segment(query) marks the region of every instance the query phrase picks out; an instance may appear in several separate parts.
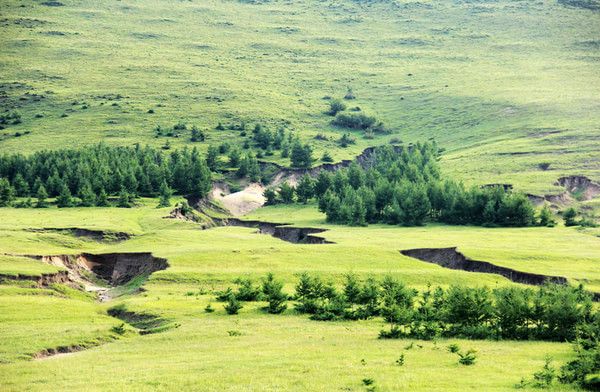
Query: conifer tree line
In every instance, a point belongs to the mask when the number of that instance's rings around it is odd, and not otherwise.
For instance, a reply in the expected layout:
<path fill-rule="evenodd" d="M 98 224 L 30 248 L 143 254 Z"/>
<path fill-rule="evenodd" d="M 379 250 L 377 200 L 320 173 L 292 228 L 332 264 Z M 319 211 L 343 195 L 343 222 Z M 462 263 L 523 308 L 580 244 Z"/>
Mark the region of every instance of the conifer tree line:
<path fill-rule="evenodd" d="M 318 201 L 319 209 L 326 214 L 328 222 L 360 226 L 370 223 L 384 223 L 411 226 L 421 225 L 428 221 L 452 224 L 465 224 L 499 226 L 526 226 L 541 223 L 536 217 L 533 205 L 524 194 L 498 187 L 465 187 L 462 183 L 443 177 L 440 172 L 437 147 L 432 142 L 402 148 L 387 146 L 376 148 L 372 161 L 364 168 L 353 162 L 349 167 L 335 172 L 321 171 L 316 179 L 305 175 L 294 188 L 284 183 L 277 191 L 270 189 L 264 193 L 269 204 L 279 203 L 306 202 L 315 197 Z M 542 224 L 550 226 L 551 220 L 545 210 Z"/>
<path fill-rule="evenodd" d="M 379 280 L 372 277 L 361 279 L 353 273 L 346 274 L 342 286 L 322 280 L 319 276 L 304 272 L 299 275 L 294 294 L 290 296 L 282 293 L 283 284 L 275 279 L 270 272 L 262 282 L 263 290 L 247 278 L 239 278 L 234 281 L 239 287 L 235 290 L 230 287 L 223 291 L 216 292 L 216 300 L 227 301 L 233 297 L 238 301 L 266 301 L 276 298 L 280 314 L 285 308 L 285 301 L 294 301 L 294 309 L 300 313 L 309 314 L 311 319 L 319 321 L 360 320 L 382 317 L 391 327 L 381 331 L 380 338 L 400 338 L 407 337 L 427 340 L 442 337 L 455 337 L 471 339 L 490 339 L 572 341 L 576 339 L 580 330 L 595 325 L 600 328 L 600 313 L 594 310 L 592 295 L 580 285 L 576 287 L 548 283 L 534 289 L 515 286 L 493 288 L 452 285 L 447 288 L 428 286 L 420 291 L 410 287 L 400 280 L 388 275 Z"/>
<path fill-rule="evenodd" d="M 119 205 L 131 203 L 131 198 L 139 196 L 168 196 L 174 191 L 180 194 L 198 197 L 204 197 L 211 188 L 211 174 L 205 159 L 196 148 L 177 150 L 167 153 L 149 146 L 115 147 L 102 144 L 78 149 L 65 149 L 53 151 L 41 151 L 28 156 L 17 154 L 5 154 L 0 156 L 0 198 L 6 206 L 15 196 L 36 198 L 40 205 L 48 197 L 57 197 L 57 205 L 66 207 L 75 203 L 74 197 L 78 199 L 77 203 L 82 206 L 107 205 L 107 197 L 111 195 L 119 195 Z"/>

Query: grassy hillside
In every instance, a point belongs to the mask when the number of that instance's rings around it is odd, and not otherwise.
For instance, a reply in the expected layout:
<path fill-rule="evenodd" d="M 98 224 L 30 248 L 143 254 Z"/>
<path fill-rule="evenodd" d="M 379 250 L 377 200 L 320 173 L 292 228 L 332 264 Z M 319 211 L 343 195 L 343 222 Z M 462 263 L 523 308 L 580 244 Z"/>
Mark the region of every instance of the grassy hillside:
<path fill-rule="evenodd" d="M 444 157 L 446 171 L 468 181 L 514 183 L 520 189 L 540 193 L 557 190 L 552 183 L 563 174 L 585 174 L 600 180 L 598 127 L 600 114 L 598 60 L 599 11 L 564 4 L 583 4 L 569 1 L 512 2 L 396 1 L 158 1 L 107 1 L 67 0 L 56 2 L 6 0 L 0 17 L 0 103 L 3 110 L 20 112 L 23 121 L 0 131 L 0 152 L 24 152 L 105 141 L 116 144 L 149 143 L 163 146 L 166 137 L 154 138 L 154 127 L 170 128 L 179 121 L 207 130 L 208 139 L 202 146 L 243 139 L 238 131 L 216 131 L 215 125 L 244 122 L 292 129 L 314 145 L 316 158 L 328 149 L 336 160 L 352 157 L 369 145 L 387 143 L 392 137 L 407 142 L 435 138 L 447 151 Z M 356 131 L 357 144 L 344 149 L 334 142 L 345 131 L 331 126 L 325 96 L 342 98 L 351 87 L 357 99 L 346 102 L 380 118 L 393 133 L 366 140 Z M 189 144 L 189 130 L 177 138 L 168 138 L 174 147 Z M 550 162 L 550 169 L 543 171 L 537 165 Z M 319 132 L 331 140 L 314 140 Z M 270 158 L 288 164 L 277 156 Z"/>

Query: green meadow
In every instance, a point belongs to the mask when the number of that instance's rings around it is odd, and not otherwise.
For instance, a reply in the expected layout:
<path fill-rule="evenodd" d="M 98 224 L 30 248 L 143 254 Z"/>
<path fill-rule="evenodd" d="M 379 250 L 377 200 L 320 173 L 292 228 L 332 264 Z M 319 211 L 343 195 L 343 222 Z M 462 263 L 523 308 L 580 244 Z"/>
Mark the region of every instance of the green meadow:
<path fill-rule="evenodd" d="M 600 251 L 599 239 L 571 228 L 496 229 L 431 225 L 420 228 L 402 228 L 378 225 L 361 228 L 327 225 L 313 206 L 265 207 L 248 217 L 329 229 L 321 234 L 334 244 L 293 244 L 257 232 L 253 228 L 225 227 L 202 230 L 194 223 L 164 218 L 170 208 L 155 209 L 155 200 L 146 199 L 141 207 L 130 209 L 105 208 L 41 209 L 2 209 L 0 250 L 5 253 L 52 255 L 59 254 L 130 252 L 145 251 L 168 259 L 170 267 L 151 275 L 142 292 L 121 296 L 104 303 L 60 285 L 43 289 L 33 288 L 25 282 L 0 286 L 0 334 L 5 337 L 0 344 L 0 383 L 4 390 L 88 389 L 95 390 L 195 389 L 200 390 L 363 390 L 362 378 L 373 378 L 379 390 L 462 390 L 469 388 L 506 391 L 541 367 L 547 354 L 559 365 L 573 356 L 570 343 L 439 340 L 435 341 L 377 340 L 377 333 L 384 325 L 382 320 L 334 322 L 315 322 L 289 308 L 281 315 L 267 315 L 260 309 L 261 303 L 247 303 L 237 316 L 227 315 L 212 293 L 231 285 L 236 277 L 249 277 L 257 281 L 269 271 L 285 283 L 284 290 L 291 294 L 299 273 L 308 271 L 341 286 L 344 275 L 352 271 L 362 278 L 392 275 L 412 286 L 463 284 L 474 286 L 498 287 L 515 284 L 500 276 L 451 270 L 403 256 L 398 250 L 423 246 L 456 246 L 468 256 L 525 271 L 566 275 L 571 283 L 585 282 L 588 288 L 600 290 L 600 274 L 592 267 Z M 105 314 L 108 308 L 123 303 L 130 310 L 155 314 L 179 326 L 153 335 L 138 336 L 130 326 L 124 336 L 113 332 L 122 322 Z M 108 244 L 51 232 L 31 232 L 31 227 L 66 228 L 76 224 L 81 228 L 130 232 L 134 237 L 121 243 Z M 12 258 L 0 258 L 1 272 L 44 273 L 50 267 L 40 262 Z M 478 350 L 478 362 L 472 367 L 461 366 L 445 347 L 451 343 Z M 31 360 L 41 350 L 62 346 L 92 347 L 84 351 Z M 394 362 L 404 352 L 406 365 L 399 367 Z M 216 312 L 204 313 L 208 302 Z"/>
<path fill-rule="evenodd" d="M 308 203 L 266 205 L 238 218 L 325 230 L 317 235 L 330 243 L 291 243 L 249 227 L 228 225 L 219 220 L 230 216 L 219 200 L 249 185 L 255 191 L 233 195 L 227 200 L 243 211 L 244 204 L 260 204 L 261 186 L 240 174 L 223 147 L 210 167 L 214 188 L 186 215 L 182 195 L 172 196 L 170 207 L 158 207 L 158 197 L 135 197 L 136 190 L 107 195 L 111 206 L 59 208 L 53 191 L 47 208 L 23 208 L 26 195 L 39 196 L 39 186 L 26 174 L 29 189 L 13 200 L 8 181 L 0 184 L 0 391 L 378 391 L 511 391 L 541 370 L 549 357 L 556 372 L 575 357 L 574 342 L 455 339 L 377 339 L 380 331 L 391 327 L 381 316 L 355 321 L 315 321 L 296 309 L 295 287 L 304 271 L 341 290 L 349 273 L 363 281 L 391 276 L 414 289 L 461 286 L 490 289 L 531 287 L 500 275 L 451 269 L 402 255 L 403 249 L 455 247 L 468 258 L 527 273 L 564 277 L 568 284 L 600 295 L 600 99 L 600 4 L 598 0 L 321 0 L 59 0 L 1 0 L 0 5 L 0 155 L 30 155 L 44 150 L 73 149 L 104 143 L 113 146 L 156 146 L 157 168 L 163 155 L 194 146 L 204 156 L 225 144 L 258 154 L 265 183 L 275 175 L 271 162 L 287 168 L 293 164 L 280 147 L 260 149 L 252 138 L 255 127 L 294 135 L 312 147 L 313 167 L 322 164 L 325 152 L 336 162 L 353 159 L 370 147 L 435 141 L 440 152 L 440 180 L 456 179 L 468 185 L 511 184 L 517 191 L 540 196 L 566 192 L 556 181 L 562 176 L 587 176 L 593 182 L 554 199 L 548 212 L 559 223 L 554 227 L 503 227 L 455 226 L 429 222 L 417 227 L 377 224 L 358 228 L 328 223 L 313 197 Z M 238 314 L 230 315 L 215 297 L 241 277 L 259 284 L 269 272 L 282 282 L 288 308 L 282 314 L 267 314 L 264 301 L 243 302 Z M 91 256 L 82 272 L 75 255 L 130 255 L 139 253 L 167 260 L 168 268 L 140 273 L 116 288 L 100 281 Z M 363 113 L 383 123 L 385 129 L 371 132 L 334 126 L 327 112 L 335 98 L 347 105 L 344 113 Z M 89 167 L 63 169 L 58 165 L 69 198 L 80 197 L 77 170 L 86 171 L 88 181 L 95 179 Z M 476 351 L 476 363 L 465 367 L 448 345 Z M 566 227 L 561 217 L 569 206 L 578 208 L 577 227 Z M 579 386 L 552 381 L 547 391 L 577 391 Z M 161 178 L 160 195 L 169 198 L 174 178 Z M 64 265 L 52 265 L 37 256 L 60 256 Z M 134 208 L 116 208 L 122 196 L 131 204 Z M 345 134 L 355 142 L 343 147 L 340 138 Z M 531 382 L 520 385 L 523 390 L 540 390 Z M 203 139 L 191 141 L 193 126 Z M 95 292 L 78 287 L 83 279 Z M 189 175 L 172 169 L 172 177 Z"/>

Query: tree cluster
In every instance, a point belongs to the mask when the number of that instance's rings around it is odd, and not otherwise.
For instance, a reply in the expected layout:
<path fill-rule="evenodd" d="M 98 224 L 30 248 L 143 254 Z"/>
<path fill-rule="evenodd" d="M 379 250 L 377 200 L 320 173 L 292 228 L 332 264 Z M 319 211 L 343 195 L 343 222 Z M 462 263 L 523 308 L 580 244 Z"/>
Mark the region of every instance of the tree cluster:
<path fill-rule="evenodd" d="M 182 149 L 166 154 L 152 147 L 113 147 L 101 144 L 76 150 L 66 149 L 51 151 L 41 151 L 28 156 L 17 154 L 5 154 L 0 156 L 0 204 L 8 205 L 15 196 L 22 197 L 34 197 L 38 199 L 38 206 L 43 206 L 47 197 L 56 197 L 58 206 L 66 207 L 76 204 L 87 206 L 107 204 L 107 195 L 119 195 L 119 205 L 126 206 L 131 204 L 131 198 L 138 196 L 161 196 L 163 204 L 167 203 L 173 189 L 179 194 L 204 197 L 211 188 L 211 174 L 206 162 L 197 149 Z"/>
<path fill-rule="evenodd" d="M 241 147 L 233 146 L 227 141 L 218 146 L 209 146 L 207 161 L 211 170 L 218 170 L 221 165 L 218 158 L 222 154 L 227 155 L 227 167 L 232 168 L 238 168 L 243 157 L 260 159 L 266 156 L 273 156 L 275 150 L 279 150 L 282 158 L 290 158 L 292 167 L 303 168 L 307 168 L 311 166 L 313 161 L 311 145 L 302 142 L 290 132 L 286 132 L 285 128 L 281 128 L 275 132 L 260 124 L 256 124 L 252 131 L 251 135 L 247 135 L 245 122 L 238 125 L 229 125 L 229 129 L 241 130 L 240 135 L 249 137 L 244 142 Z M 227 129 L 221 123 L 216 129 Z M 240 176 L 245 176 L 243 168 L 242 172 L 237 174 Z M 244 153 L 243 150 L 251 150 L 255 150 Z"/>
<path fill-rule="evenodd" d="M 326 214 L 328 222 L 360 226 L 370 223 L 384 223 L 410 226 L 421 225 L 428 221 L 452 224 L 466 224 L 496 226 L 526 226 L 536 224 L 552 225 L 553 220 L 547 209 L 543 211 L 543 215 L 537 220 L 533 205 L 524 194 L 498 187 L 465 187 L 462 183 L 442 178 L 437 160 L 438 154 L 435 144 L 419 144 L 409 147 L 384 146 L 376 149 L 371 160 L 364 168 L 353 162 L 348 168 L 334 172 L 321 171 L 315 180 L 306 176 L 291 192 L 285 184 L 279 190 L 279 197 L 267 198 L 269 202 L 292 202 L 296 200 L 305 202 L 313 198 L 318 199 L 319 209 Z M 291 193 L 293 197 L 283 197 Z"/>
<path fill-rule="evenodd" d="M 381 317 L 390 324 L 390 329 L 381 331 L 380 338 L 406 338 L 431 339 L 439 337 L 454 337 L 474 339 L 492 339 L 570 341 L 576 339 L 578 331 L 594 323 L 597 317 L 593 310 L 591 295 L 579 287 L 547 285 L 535 289 L 514 287 L 499 288 L 492 290 L 482 287 L 451 286 L 447 289 L 440 287 L 426 289 L 420 292 L 407 286 L 402 282 L 388 276 L 379 281 L 372 278 L 360 282 L 354 274 L 347 274 L 342 290 L 338 290 L 332 283 L 323 281 L 317 277 L 302 273 L 296 286 L 296 310 L 310 314 L 313 320 L 354 320 Z"/>
<path fill-rule="evenodd" d="M 267 313 L 274 314 L 280 314 L 286 310 L 288 297 L 283 291 L 283 283 L 275 278 L 272 273 L 268 273 L 261 281 L 261 285 L 255 285 L 251 279 L 245 278 L 238 278 L 233 282 L 239 286 L 235 292 L 230 286 L 226 290 L 215 293 L 217 301 L 227 302 L 225 309 L 228 314 L 236 314 L 243 306 L 240 302 L 261 301 L 266 301 L 267 305 L 264 309 Z"/>

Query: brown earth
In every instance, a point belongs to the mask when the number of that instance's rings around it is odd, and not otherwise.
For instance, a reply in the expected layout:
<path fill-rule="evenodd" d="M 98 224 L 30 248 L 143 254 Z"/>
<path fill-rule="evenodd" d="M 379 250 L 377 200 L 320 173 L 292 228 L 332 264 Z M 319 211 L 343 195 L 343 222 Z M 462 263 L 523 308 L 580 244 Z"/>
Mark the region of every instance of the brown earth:
<path fill-rule="evenodd" d="M 291 227 L 286 224 L 282 224 L 267 222 L 235 219 L 237 218 L 228 218 L 222 219 L 218 218 L 214 218 L 215 223 L 221 226 L 236 226 L 254 228 L 258 229 L 257 232 L 261 234 L 267 234 L 279 239 L 289 242 L 299 244 L 329 244 L 334 243 L 321 237 L 313 235 L 327 231 L 327 229 L 299 227 Z"/>
<path fill-rule="evenodd" d="M 501 275 L 514 282 L 535 285 L 540 285 L 547 282 L 559 284 L 567 284 L 567 278 L 559 276 L 551 276 L 520 271 L 505 267 L 500 266 L 484 261 L 473 260 L 458 251 L 455 246 L 450 248 L 426 248 L 402 250 L 399 252 L 405 255 L 423 261 L 436 264 L 446 268 L 471 272 L 487 273 Z"/>

